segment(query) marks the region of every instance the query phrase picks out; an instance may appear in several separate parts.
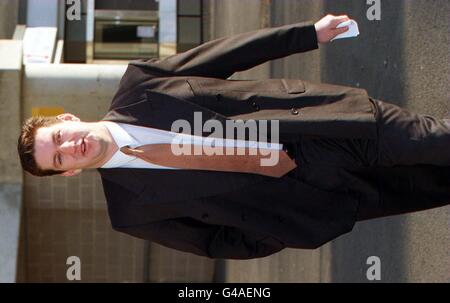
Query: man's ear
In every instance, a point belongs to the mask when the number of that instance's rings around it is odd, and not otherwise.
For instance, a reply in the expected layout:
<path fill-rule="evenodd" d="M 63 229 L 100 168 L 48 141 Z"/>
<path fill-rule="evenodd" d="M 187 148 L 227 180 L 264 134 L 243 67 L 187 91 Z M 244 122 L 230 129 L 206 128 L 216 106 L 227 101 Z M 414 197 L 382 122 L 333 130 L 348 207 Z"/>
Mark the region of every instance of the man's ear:
<path fill-rule="evenodd" d="M 79 118 L 74 115 L 70 113 L 65 113 L 58 115 L 56 118 L 63 121 L 72 121 L 79 122 L 80 120 Z"/>
<path fill-rule="evenodd" d="M 77 170 L 72 170 L 66 171 L 60 174 L 62 176 L 68 177 L 75 176 L 81 173 L 82 171 L 82 169 L 75 169 Z"/>

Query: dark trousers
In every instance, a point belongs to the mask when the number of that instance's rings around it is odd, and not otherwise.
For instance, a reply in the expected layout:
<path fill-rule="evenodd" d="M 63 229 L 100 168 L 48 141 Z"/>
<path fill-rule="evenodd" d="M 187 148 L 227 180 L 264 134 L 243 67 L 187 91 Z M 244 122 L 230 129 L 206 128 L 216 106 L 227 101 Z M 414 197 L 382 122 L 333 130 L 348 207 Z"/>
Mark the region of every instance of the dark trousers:
<path fill-rule="evenodd" d="M 395 105 L 371 99 L 376 108 L 378 136 L 375 140 L 361 139 L 322 138 L 303 136 L 295 147 L 298 167 L 293 173 L 303 181 L 324 190 L 344 192 L 358 197 L 360 204 L 357 221 L 418 211 L 448 205 L 450 201 L 450 120 L 412 113 Z"/>

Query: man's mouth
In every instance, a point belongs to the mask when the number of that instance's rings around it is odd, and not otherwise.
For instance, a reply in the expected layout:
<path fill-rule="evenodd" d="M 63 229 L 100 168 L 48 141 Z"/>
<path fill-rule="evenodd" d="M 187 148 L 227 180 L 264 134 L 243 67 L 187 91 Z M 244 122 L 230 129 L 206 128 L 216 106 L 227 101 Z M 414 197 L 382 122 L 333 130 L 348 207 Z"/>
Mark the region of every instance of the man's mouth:
<path fill-rule="evenodd" d="M 85 140 L 85 138 L 82 138 L 81 150 L 83 155 L 84 156 L 85 156 L 87 148 Z"/>

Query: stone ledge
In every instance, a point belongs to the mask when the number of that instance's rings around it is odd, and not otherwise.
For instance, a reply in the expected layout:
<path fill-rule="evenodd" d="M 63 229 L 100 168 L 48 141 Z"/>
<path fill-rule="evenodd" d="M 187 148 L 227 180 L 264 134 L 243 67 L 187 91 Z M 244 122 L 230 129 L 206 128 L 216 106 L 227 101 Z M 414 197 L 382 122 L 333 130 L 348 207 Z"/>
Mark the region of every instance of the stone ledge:
<path fill-rule="evenodd" d="M 0 150 L 0 182 L 17 183 L 22 183 L 22 173 L 16 149 L 17 141 L 20 132 L 21 120 L 21 93 L 22 71 L 22 41 L 0 40 L 0 119 L 2 122 L 2 126 L 0 129 L 0 135 L 3 141 Z"/>
<path fill-rule="evenodd" d="M 0 246 L 0 282 L 15 282 L 16 278 L 22 202 L 22 193 L 23 175 L 16 149 L 21 123 L 21 93 L 22 71 L 22 42 L 15 40 L 0 40 L 0 119 L 2 123 L 0 130 L 0 135 L 2 138 L 2 144 L 0 148 L 0 220 L 2 227 L 0 230 L 0 238 L 2 242 Z"/>
<path fill-rule="evenodd" d="M 22 65 L 22 41 L 18 40 L 0 40 L 0 70 L 20 70 Z"/>

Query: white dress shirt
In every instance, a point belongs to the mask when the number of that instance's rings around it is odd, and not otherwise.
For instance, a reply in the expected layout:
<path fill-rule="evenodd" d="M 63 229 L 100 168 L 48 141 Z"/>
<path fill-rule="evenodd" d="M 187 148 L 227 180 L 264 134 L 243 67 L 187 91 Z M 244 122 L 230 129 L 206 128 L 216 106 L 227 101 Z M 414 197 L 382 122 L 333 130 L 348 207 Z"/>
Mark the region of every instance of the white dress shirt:
<path fill-rule="evenodd" d="M 258 147 L 277 150 L 282 150 L 282 144 L 251 141 L 227 139 L 221 139 L 209 137 L 204 137 L 173 132 L 158 129 L 108 121 L 103 121 L 117 145 L 119 149 L 111 158 L 108 162 L 103 165 L 102 168 L 141 168 L 164 169 L 178 169 L 153 164 L 136 157 L 127 155 L 121 152 L 120 148 L 124 146 L 130 146 L 132 149 L 142 145 L 151 144 L 169 144 L 173 142 L 174 137 L 178 136 L 176 142 L 180 141 L 187 144 L 210 146 L 213 142 L 215 146 L 238 147 Z"/>

